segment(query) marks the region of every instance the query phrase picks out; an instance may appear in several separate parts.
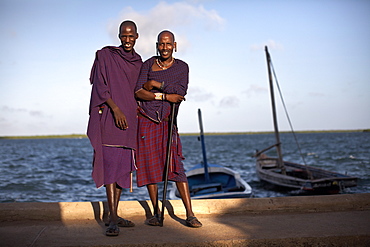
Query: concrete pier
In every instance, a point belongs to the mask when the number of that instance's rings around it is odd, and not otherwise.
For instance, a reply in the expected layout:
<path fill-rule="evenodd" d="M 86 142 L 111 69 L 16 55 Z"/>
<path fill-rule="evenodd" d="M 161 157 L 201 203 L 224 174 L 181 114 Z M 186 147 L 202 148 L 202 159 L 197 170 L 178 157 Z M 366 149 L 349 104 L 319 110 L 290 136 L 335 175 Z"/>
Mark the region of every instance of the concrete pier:
<path fill-rule="evenodd" d="M 120 203 L 119 215 L 134 222 L 136 226 L 132 228 L 120 228 L 120 235 L 116 237 L 105 237 L 105 224 L 108 209 L 106 202 L 71 202 L 49 203 L 0 203 L 0 246 L 370 246 L 370 193 L 322 196 L 306 196 L 244 199 L 202 200 L 193 200 L 193 209 L 197 217 L 203 224 L 203 228 L 193 229 L 185 226 L 185 211 L 181 200 L 172 200 L 167 202 L 164 223 L 164 227 L 155 227 L 145 224 L 145 220 L 151 216 L 151 206 L 149 201 L 124 201 Z"/>

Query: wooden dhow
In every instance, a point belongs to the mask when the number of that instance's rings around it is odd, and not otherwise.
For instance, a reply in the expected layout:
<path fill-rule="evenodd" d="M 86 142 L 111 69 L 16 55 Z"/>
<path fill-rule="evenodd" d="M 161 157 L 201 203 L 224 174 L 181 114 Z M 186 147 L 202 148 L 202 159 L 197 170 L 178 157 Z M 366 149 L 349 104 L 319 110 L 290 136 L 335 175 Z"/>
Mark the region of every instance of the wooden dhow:
<path fill-rule="evenodd" d="M 329 171 L 304 164 L 300 164 L 283 160 L 282 152 L 277 120 L 273 83 L 271 58 L 266 45 L 265 50 L 268 70 L 269 84 L 272 108 L 274 129 L 276 144 L 255 153 L 254 157 L 256 157 L 256 172 L 259 179 L 270 184 L 293 190 L 300 190 L 316 194 L 333 194 L 340 193 L 344 188 L 357 186 L 357 177 L 350 176 L 345 174 Z M 272 148 L 276 148 L 277 157 L 269 157 L 264 153 Z"/>

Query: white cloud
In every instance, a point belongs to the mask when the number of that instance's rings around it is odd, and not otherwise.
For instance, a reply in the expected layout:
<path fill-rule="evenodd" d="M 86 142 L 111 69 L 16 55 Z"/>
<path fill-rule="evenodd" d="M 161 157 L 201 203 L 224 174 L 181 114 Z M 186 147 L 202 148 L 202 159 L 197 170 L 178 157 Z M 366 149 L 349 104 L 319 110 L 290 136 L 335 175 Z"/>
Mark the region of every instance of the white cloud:
<path fill-rule="evenodd" d="M 268 93 L 268 89 L 266 87 L 262 87 L 258 85 L 254 84 L 253 84 L 251 85 L 250 85 L 248 89 L 244 90 L 242 93 L 246 94 L 249 98 L 250 97 L 253 95 L 257 94 L 261 94 L 261 93 L 263 94 Z"/>
<path fill-rule="evenodd" d="M 202 88 L 192 86 L 194 87 L 189 87 L 187 96 L 186 97 L 187 100 L 190 100 L 196 102 L 202 102 L 211 100 L 214 98 L 214 94 Z"/>
<path fill-rule="evenodd" d="M 184 52 L 190 45 L 190 41 L 187 41 L 186 34 L 179 32 L 175 32 L 180 28 L 195 27 L 199 28 L 200 27 L 206 30 L 219 30 L 223 28 L 225 21 L 215 10 L 207 10 L 201 5 L 196 6 L 186 2 L 178 2 L 171 4 L 164 2 L 160 2 L 150 10 L 142 12 L 135 11 L 132 7 L 127 7 L 122 10 L 119 16 L 108 23 L 108 31 L 113 41 L 116 42 L 118 33 L 118 27 L 123 20 L 133 20 L 138 26 L 139 39 L 138 39 L 135 47 L 138 52 L 142 55 L 144 59 L 155 54 L 155 43 L 158 33 L 165 29 L 174 32 L 176 40 L 178 43 L 179 51 Z"/>
<path fill-rule="evenodd" d="M 0 108 L 0 110 L 3 112 L 7 113 L 7 115 L 21 113 L 25 113 L 31 115 L 29 116 L 38 117 L 49 117 L 51 116 L 47 116 L 41 111 L 35 110 L 31 110 L 24 108 L 14 108 L 4 105 Z"/>
<path fill-rule="evenodd" d="M 233 107 L 238 107 L 239 105 L 239 99 L 233 96 L 229 96 L 222 98 L 219 104 L 219 106 L 224 108 Z"/>

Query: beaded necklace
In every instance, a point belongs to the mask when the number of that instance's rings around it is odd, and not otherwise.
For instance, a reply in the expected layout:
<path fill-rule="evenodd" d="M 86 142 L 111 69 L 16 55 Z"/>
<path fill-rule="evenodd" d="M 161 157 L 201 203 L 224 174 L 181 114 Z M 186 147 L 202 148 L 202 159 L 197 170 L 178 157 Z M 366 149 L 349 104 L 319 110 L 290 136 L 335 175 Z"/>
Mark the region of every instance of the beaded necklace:
<path fill-rule="evenodd" d="M 156 60 L 156 64 L 163 70 L 169 69 L 167 68 L 172 65 L 174 61 L 174 58 L 172 58 L 171 62 L 169 64 L 165 65 L 161 62 L 160 62 L 158 58 Z"/>

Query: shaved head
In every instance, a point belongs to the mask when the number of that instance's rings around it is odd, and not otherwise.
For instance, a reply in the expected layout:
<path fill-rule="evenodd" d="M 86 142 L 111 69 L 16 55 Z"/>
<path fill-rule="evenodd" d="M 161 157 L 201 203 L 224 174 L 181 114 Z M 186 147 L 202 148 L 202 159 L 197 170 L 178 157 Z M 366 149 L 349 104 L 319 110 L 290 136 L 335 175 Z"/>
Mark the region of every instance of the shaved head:
<path fill-rule="evenodd" d="M 171 31 L 165 30 L 163 31 L 158 34 L 157 41 L 159 42 L 160 39 L 163 34 L 167 34 L 171 36 L 172 37 L 172 41 L 175 42 L 175 36 L 174 35 Z"/>
<path fill-rule="evenodd" d="M 132 21 L 130 20 L 125 20 L 127 21 L 123 21 L 120 25 L 119 29 L 119 33 L 121 32 L 122 28 L 128 27 L 129 25 L 129 27 L 133 27 L 136 34 L 137 32 L 137 28 L 136 24 Z"/>
<path fill-rule="evenodd" d="M 121 42 L 121 46 L 122 46 L 125 52 L 131 52 L 134 48 L 134 46 L 138 37 L 137 28 L 136 24 L 132 21 L 128 20 L 122 22 L 119 28 L 119 32 L 118 37 L 119 38 Z"/>
<path fill-rule="evenodd" d="M 173 33 L 167 30 L 164 30 L 158 34 L 157 42 L 156 47 L 157 45 L 157 54 L 159 54 L 159 58 L 162 62 L 167 61 L 173 61 L 173 57 L 172 57 L 174 50 L 176 53 L 177 49 L 177 43 L 175 42 L 175 38 Z"/>

